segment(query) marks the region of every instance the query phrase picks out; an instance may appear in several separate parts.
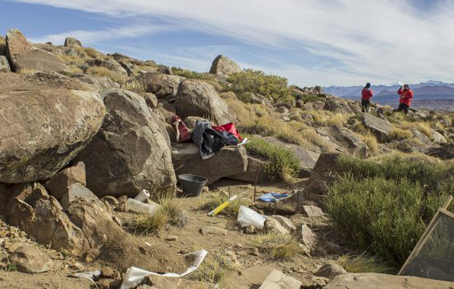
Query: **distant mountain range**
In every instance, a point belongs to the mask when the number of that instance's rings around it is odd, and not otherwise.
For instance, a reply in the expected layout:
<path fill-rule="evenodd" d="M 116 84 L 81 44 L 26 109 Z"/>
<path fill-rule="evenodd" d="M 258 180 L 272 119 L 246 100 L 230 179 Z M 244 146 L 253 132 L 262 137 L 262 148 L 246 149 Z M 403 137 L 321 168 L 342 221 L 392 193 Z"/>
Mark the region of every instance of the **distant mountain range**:
<path fill-rule="evenodd" d="M 424 83 L 414 84 L 409 84 L 414 93 L 414 100 L 415 106 L 438 109 L 443 108 L 443 106 L 434 108 L 429 104 L 438 103 L 444 103 L 445 105 L 449 104 L 454 107 L 454 83 L 448 83 L 437 81 L 429 81 Z M 371 86 L 374 93 L 373 101 L 383 105 L 397 105 L 399 98 L 397 91 L 401 85 L 396 84 L 387 86 L 383 85 Z M 358 100 L 361 98 L 361 94 L 362 86 L 352 86 L 346 87 L 336 86 L 324 87 L 325 92 L 344 98 Z"/>

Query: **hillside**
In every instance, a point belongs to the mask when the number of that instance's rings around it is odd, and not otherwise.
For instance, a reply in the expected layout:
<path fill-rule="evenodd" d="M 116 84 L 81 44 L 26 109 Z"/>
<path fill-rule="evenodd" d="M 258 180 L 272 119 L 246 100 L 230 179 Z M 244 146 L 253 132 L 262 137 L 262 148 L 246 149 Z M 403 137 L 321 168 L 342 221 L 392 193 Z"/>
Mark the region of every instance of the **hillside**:
<path fill-rule="evenodd" d="M 410 84 L 410 87 L 414 90 L 415 99 L 418 103 L 417 107 L 420 108 L 433 109 L 438 107 L 432 102 L 434 101 L 454 99 L 454 84 L 440 82 L 431 81 L 423 83 L 415 84 Z M 375 94 L 374 100 L 378 103 L 384 105 L 392 105 L 394 106 L 398 104 L 398 97 L 396 93 L 399 87 L 398 85 L 387 86 L 379 85 L 371 87 Z M 349 99 L 355 100 L 360 98 L 362 87 L 358 86 L 353 87 L 330 87 L 324 88 L 327 92 Z M 453 109 L 450 102 L 444 102 L 450 106 L 444 110 L 449 110 Z"/>
<path fill-rule="evenodd" d="M 288 83 L 285 77 L 243 68 L 226 56 L 220 55 L 213 60 L 210 72 L 197 72 L 115 53 L 107 54 L 83 45 L 78 39 L 68 37 L 63 44 L 31 43 L 18 29 L 12 29 L 0 42 L 0 287 L 13 289 L 84 288 L 140 289 L 155 288 L 289 288 L 293 289 L 374 288 L 433 288 L 454 288 L 451 272 L 437 267 L 438 277 L 430 274 L 433 267 L 410 276 L 396 276 L 437 210 L 452 193 L 453 169 L 454 114 L 444 111 L 413 110 L 406 116 L 388 106 L 373 105 L 370 113 L 362 113 L 359 102 L 338 97 L 318 87 L 302 88 Z M 437 96 L 454 90 L 448 86 L 420 86 L 414 90 Z M 208 214 L 231 198 L 220 214 Z M 451 255 L 443 253 L 432 257 L 451 259 Z"/>

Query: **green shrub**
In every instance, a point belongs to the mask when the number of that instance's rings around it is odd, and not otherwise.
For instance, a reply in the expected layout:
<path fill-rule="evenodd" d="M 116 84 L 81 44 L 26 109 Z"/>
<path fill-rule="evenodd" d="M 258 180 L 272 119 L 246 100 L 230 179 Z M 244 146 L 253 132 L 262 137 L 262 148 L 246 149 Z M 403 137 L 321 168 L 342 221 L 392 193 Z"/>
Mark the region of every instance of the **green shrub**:
<path fill-rule="evenodd" d="M 267 162 L 264 166 L 265 171 L 271 179 L 277 179 L 281 178 L 281 173 L 284 172 L 292 176 L 296 176 L 301 169 L 300 164 L 300 160 L 295 156 L 293 152 L 287 149 L 270 143 L 262 139 L 254 137 L 248 137 L 251 141 L 246 147 L 247 151 L 253 154 L 259 155 L 261 157 L 265 158 Z"/>
<path fill-rule="evenodd" d="M 318 96 L 319 95 L 311 94 L 303 94 L 301 98 L 301 99 L 304 103 L 309 102 L 326 102 L 326 99 Z"/>
<path fill-rule="evenodd" d="M 250 98 L 249 93 L 254 93 L 259 94 L 269 99 L 275 100 L 288 101 L 293 98 L 290 93 L 287 82 L 287 79 L 276 75 L 266 75 L 265 72 L 248 69 L 241 72 L 235 73 L 229 76 L 227 80 L 230 85 L 226 87 L 226 90 L 234 91 L 239 99 L 246 102 L 250 102 Z"/>
<path fill-rule="evenodd" d="M 178 67 L 172 67 L 172 72 L 174 75 L 178 75 L 186 78 L 193 79 L 209 80 L 212 79 L 209 75 L 205 73 L 201 73 L 185 69 Z"/>
<path fill-rule="evenodd" d="M 417 242 L 438 208 L 447 198 L 454 187 L 453 168 L 442 164 L 431 163 L 426 160 L 409 157 L 394 156 L 383 159 L 379 162 L 358 159 L 343 156 L 339 158 L 337 163 L 340 173 L 339 177 L 330 188 L 326 205 L 328 211 L 336 227 L 355 243 L 358 249 L 370 251 L 396 267 L 402 265 Z"/>

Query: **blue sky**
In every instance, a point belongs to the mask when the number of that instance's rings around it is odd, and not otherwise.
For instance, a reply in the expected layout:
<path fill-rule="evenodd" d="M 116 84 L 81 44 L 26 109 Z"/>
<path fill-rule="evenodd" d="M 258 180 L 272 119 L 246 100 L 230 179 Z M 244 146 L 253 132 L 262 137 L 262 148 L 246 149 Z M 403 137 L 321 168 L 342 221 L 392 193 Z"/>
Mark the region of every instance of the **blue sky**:
<path fill-rule="evenodd" d="M 181 67 L 201 72 L 209 70 L 212 60 L 220 53 L 228 56 L 245 68 L 252 68 L 287 77 L 289 82 L 302 86 L 327 85 L 361 85 L 368 81 L 374 84 L 388 84 L 398 82 L 416 83 L 428 80 L 454 81 L 454 33 L 453 0 L 286 0 L 80 0 L 0 0 L 1 14 L 0 33 L 5 34 L 10 28 L 18 28 L 33 42 L 51 42 L 62 45 L 65 37 L 72 36 L 81 40 L 84 46 L 90 46 L 105 52 L 121 52 L 140 59 L 152 59 L 159 63 Z"/>

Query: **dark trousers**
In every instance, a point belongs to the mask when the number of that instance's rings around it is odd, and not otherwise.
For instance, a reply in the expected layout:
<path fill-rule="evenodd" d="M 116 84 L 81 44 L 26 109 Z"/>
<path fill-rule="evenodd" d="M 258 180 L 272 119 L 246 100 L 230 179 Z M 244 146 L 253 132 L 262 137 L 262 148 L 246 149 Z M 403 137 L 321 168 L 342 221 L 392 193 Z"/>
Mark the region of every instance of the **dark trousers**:
<path fill-rule="evenodd" d="M 370 108 L 370 100 L 363 99 L 361 100 L 362 112 L 369 112 Z"/>
<path fill-rule="evenodd" d="M 398 108 L 397 111 L 403 111 L 405 115 L 409 113 L 408 112 L 409 106 L 403 103 L 400 103 Z"/>

